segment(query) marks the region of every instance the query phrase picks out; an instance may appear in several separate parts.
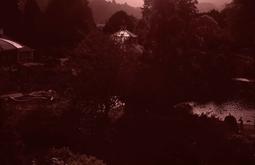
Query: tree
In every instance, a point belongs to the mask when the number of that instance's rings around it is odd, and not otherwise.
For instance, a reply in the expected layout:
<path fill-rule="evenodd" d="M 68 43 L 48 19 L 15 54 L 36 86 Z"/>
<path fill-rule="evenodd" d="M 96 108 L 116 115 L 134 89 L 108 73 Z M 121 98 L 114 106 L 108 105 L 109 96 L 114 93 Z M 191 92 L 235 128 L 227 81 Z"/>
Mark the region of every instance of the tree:
<path fill-rule="evenodd" d="M 144 18 L 147 22 L 149 28 L 148 39 L 147 39 L 153 47 L 154 54 L 157 54 L 159 60 L 163 60 L 162 58 L 166 57 L 170 57 L 170 50 L 172 55 L 177 54 L 177 49 L 187 50 L 187 46 L 191 44 L 190 40 L 192 35 L 191 30 L 191 25 L 192 21 L 196 14 L 196 6 L 195 8 L 196 1 L 192 0 L 180 0 L 176 1 L 168 0 L 159 0 L 155 1 L 145 1 L 144 10 Z"/>
<path fill-rule="evenodd" d="M 254 18 L 255 20 L 255 1 L 251 0 L 235 0 L 230 4 L 229 4 L 223 12 L 227 15 L 227 20 L 228 30 L 230 31 L 230 35 L 229 37 L 240 47 L 244 47 L 242 46 L 249 47 L 254 47 L 255 41 L 255 35 L 254 31 L 255 25 Z"/>
<path fill-rule="evenodd" d="M 210 12 L 204 13 L 210 16 L 214 19 L 215 19 L 217 23 L 218 23 L 221 28 L 225 27 L 225 17 L 224 12 L 219 11 L 214 9 L 215 10 L 208 11 Z"/>
<path fill-rule="evenodd" d="M 149 16 L 151 12 L 152 6 L 152 4 L 153 0 L 144 0 L 144 5 L 142 9 L 143 13 L 143 18 L 148 21 Z"/>
<path fill-rule="evenodd" d="M 88 5 L 87 0 L 53 0 L 49 5 L 46 11 L 45 16 L 45 25 L 43 31 L 45 36 L 44 38 L 46 43 L 50 45 L 72 45 L 83 39 L 95 26 L 91 11 Z"/>
<path fill-rule="evenodd" d="M 194 22 L 194 31 L 196 35 L 198 40 L 199 40 L 198 43 L 201 49 L 206 50 L 214 51 L 218 50 L 219 47 L 222 47 L 223 44 L 220 40 L 223 33 L 221 28 L 220 27 L 218 22 L 212 17 L 206 14 L 198 17 Z"/>
<path fill-rule="evenodd" d="M 18 7 L 18 0 L 2 0 L 0 4 L 0 27 L 4 28 L 6 34 L 10 36 L 15 38 L 19 37 L 21 29 L 16 28 L 21 26 L 22 19 L 22 15 Z"/>
<path fill-rule="evenodd" d="M 33 46 L 33 47 L 38 48 L 46 47 L 67 46 L 73 45 L 83 39 L 95 26 L 94 22 L 87 0 L 52 0 L 49 4 L 45 9 L 41 10 L 40 6 L 39 1 L 33 0 L 5 0 L 0 6 L 0 24 L 4 29 L 7 35 L 19 40 Z"/>
<path fill-rule="evenodd" d="M 123 11 L 119 11 L 114 14 L 113 14 L 106 24 L 104 31 L 111 34 L 116 32 L 122 29 L 125 29 L 133 32 L 135 28 L 136 22 L 136 18 L 127 14 L 127 13 Z"/>
<path fill-rule="evenodd" d="M 188 68 L 190 62 L 191 56 L 189 56 L 191 50 L 196 47 L 196 43 L 194 43 L 193 22 L 197 15 L 196 4 L 196 0 L 146 0 L 143 9 L 143 14 L 144 20 L 147 25 L 148 31 L 146 39 L 147 43 L 145 43 L 147 55 L 145 56 L 150 58 L 147 62 L 149 62 L 148 69 L 151 74 L 147 75 L 150 76 L 143 81 L 149 82 L 153 82 L 153 86 L 147 88 L 151 89 L 155 88 L 154 90 L 160 95 L 164 95 L 168 93 L 174 94 L 174 90 L 178 93 L 177 86 L 188 84 L 185 79 L 190 76 L 190 68 Z M 184 89 L 184 86 L 180 87 L 180 88 Z"/>
<path fill-rule="evenodd" d="M 38 38 L 42 38 L 41 34 L 44 24 L 42 23 L 43 15 L 37 3 L 37 1 L 33 0 L 26 0 L 26 3 L 24 3 L 22 8 L 23 12 L 23 18 L 24 30 L 23 39 L 30 45 L 35 46 L 36 44 L 37 43 L 42 41 L 43 40 L 38 40 Z"/>
<path fill-rule="evenodd" d="M 114 89 L 114 82 L 118 73 L 121 56 L 121 52 L 117 45 L 107 36 L 103 34 L 95 32 L 89 35 L 76 47 L 72 53 L 72 61 L 71 67 L 75 70 L 76 74 L 75 73 L 77 80 L 74 80 L 78 86 L 75 88 L 77 89 L 76 93 L 84 94 L 88 96 L 89 95 L 112 95 L 110 94 Z"/>
<path fill-rule="evenodd" d="M 197 1 L 189 0 L 146 0 L 143 9 L 143 20 L 139 26 L 140 34 L 142 34 L 141 41 L 144 45 L 145 49 L 144 54 L 138 58 L 137 63 L 138 64 L 135 71 L 135 79 L 132 90 L 129 90 L 126 96 L 126 103 L 132 113 L 137 113 L 144 114 L 144 110 L 148 111 L 157 109 L 158 111 L 167 109 L 163 106 L 174 104 L 182 99 L 189 93 L 186 89 L 188 88 L 192 88 L 189 82 L 192 76 L 191 62 L 192 58 L 190 55 L 195 44 L 192 39 L 194 38 L 193 20 L 197 17 L 197 13 L 195 5 Z"/>

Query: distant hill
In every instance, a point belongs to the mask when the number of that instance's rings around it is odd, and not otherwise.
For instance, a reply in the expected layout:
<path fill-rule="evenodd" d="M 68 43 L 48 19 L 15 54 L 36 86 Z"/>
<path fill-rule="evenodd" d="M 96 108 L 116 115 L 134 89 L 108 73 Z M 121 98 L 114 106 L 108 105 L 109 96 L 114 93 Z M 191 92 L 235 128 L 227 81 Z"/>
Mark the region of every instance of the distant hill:
<path fill-rule="evenodd" d="M 48 6 L 51 1 L 52 0 L 35 0 L 42 11 L 45 11 L 46 10 Z"/>
<path fill-rule="evenodd" d="M 219 9 L 217 6 L 212 3 L 202 2 L 197 4 L 197 9 L 198 7 L 199 12 L 207 12 L 214 9 Z"/>
<path fill-rule="evenodd" d="M 115 2 L 114 0 L 111 2 L 103 0 L 89 0 L 90 2 L 89 6 L 91 7 L 96 24 L 97 23 L 105 23 L 112 15 L 118 11 L 122 10 L 126 12 L 127 14 L 132 15 L 137 18 L 141 18 L 142 16 L 141 9 L 139 8 L 133 7 L 127 4 L 128 3 L 120 4 Z"/>

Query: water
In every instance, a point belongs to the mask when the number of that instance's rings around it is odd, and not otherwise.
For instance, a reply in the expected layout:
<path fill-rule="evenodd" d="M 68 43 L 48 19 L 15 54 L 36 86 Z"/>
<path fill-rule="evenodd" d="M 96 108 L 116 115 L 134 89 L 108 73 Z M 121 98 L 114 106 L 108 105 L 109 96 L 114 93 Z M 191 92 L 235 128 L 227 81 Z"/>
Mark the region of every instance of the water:
<path fill-rule="evenodd" d="M 224 120 L 224 118 L 230 114 L 236 118 L 238 121 L 241 117 L 244 122 L 244 124 L 253 125 L 255 124 L 255 107 L 249 106 L 247 104 L 235 101 L 229 101 L 231 102 L 226 102 L 221 104 L 217 104 L 213 102 L 211 102 L 204 104 L 197 104 L 193 102 L 187 103 L 192 106 L 193 113 L 198 115 L 205 114 L 208 116 L 214 116 L 220 119 L 220 120 Z"/>

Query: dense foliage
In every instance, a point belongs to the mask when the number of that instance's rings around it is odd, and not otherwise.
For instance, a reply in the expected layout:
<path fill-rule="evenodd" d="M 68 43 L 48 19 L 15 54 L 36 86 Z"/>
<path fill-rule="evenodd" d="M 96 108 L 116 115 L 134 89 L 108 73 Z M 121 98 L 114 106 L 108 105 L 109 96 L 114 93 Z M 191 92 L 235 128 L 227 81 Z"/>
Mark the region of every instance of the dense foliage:
<path fill-rule="evenodd" d="M 224 10 L 227 16 L 227 23 L 230 33 L 230 37 L 234 42 L 236 46 L 247 47 L 254 47 L 254 30 L 253 30 L 255 26 L 254 23 L 255 14 L 254 5 L 255 7 L 254 1 L 250 0 L 234 0 L 232 3 L 227 6 Z"/>
<path fill-rule="evenodd" d="M 134 31 L 136 23 L 136 18 L 132 16 L 129 16 L 126 12 L 122 11 L 118 11 L 110 17 L 105 26 L 104 29 L 105 32 L 108 33 L 112 34 L 120 30 L 128 30 L 132 32 Z"/>
<path fill-rule="evenodd" d="M 94 28 L 94 21 L 90 9 L 86 0 L 79 0 L 71 1 L 67 0 L 63 1 L 53 0 L 49 2 L 48 6 L 43 9 L 40 7 L 36 0 L 31 0 L 23 1 L 22 6 L 19 6 L 20 2 L 19 0 L 12 0 L 10 1 L 2 2 L 1 7 L 1 16 L 4 19 L 1 19 L 2 27 L 6 30 L 6 34 L 12 37 L 29 44 L 37 48 L 57 46 L 60 47 L 69 46 L 74 44 L 81 40 L 89 31 Z"/>
<path fill-rule="evenodd" d="M 4 29 L 6 35 L 35 49 L 36 62 L 44 64 L 39 66 L 29 67 L 21 65 L 14 66 L 14 71 L 8 70 L 4 67 L 0 66 L 0 95 L 15 91 L 17 95 L 24 94 L 26 98 L 31 91 L 49 90 L 55 94 L 48 99 L 44 97 L 27 101 L 17 101 L 13 96 L 7 97 L 3 95 L 0 99 L 0 164 L 6 165 L 51 164 L 60 165 L 64 164 L 77 165 L 136 165 L 181 164 L 210 165 L 227 164 L 240 165 L 244 164 L 251 165 L 255 163 L 255 138 L 238 129 L 237 120 L 232 116 L 227 116 L 223 122 L 215 116 L 209 117 L 205 114 L 199 115 L 193 115 L 191 104 L 178 104 L 188 101 L 203 102 L 212 101 L 220 103 L 230 99 L 240 99 L 239 92 L 244 93 L 245 99 L 253 99 L 254 95 L 252 90 L 247 85 L 234 83 L 232 78 L 241 77 L 255 78 L 254 39 L 254 4 L 252 0 L 235 0 L 220 11 L 215 10 L 205 13 L 198 13 L 196 0 L 146 0 L 142 9 L 143 19 L 137 20 L 122 10 L 112 15 L 106 24 L 104 30 L 96 28 L 94 19 L 87 0 L 51 0 L 45 7 L 36 0 L 3 0 L 0 5 L 0 24 Z M 136 34 L 128 42 L 118 43 L 113 38 L 111 34 L 121 29 L 128 30 Z"/>

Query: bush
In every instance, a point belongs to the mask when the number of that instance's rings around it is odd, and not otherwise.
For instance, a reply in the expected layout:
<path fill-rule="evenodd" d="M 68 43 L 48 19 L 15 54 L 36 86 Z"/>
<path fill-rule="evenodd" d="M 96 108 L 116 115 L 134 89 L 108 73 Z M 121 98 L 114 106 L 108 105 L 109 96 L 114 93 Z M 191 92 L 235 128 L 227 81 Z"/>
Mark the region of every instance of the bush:
<path fill-rule="evenodd" d="M 62 148 L 58 148 L 60 149 L 54 148 L 50 149 L 47 156 L 46 156 L 44 160 L 46 165 L 48 164 L 59 165 L 66 165 L 64 164 L 73 165 L 106 165 L 103 161 L 96 158 L 97 157 L 90 156 L 83 154 L 75 154 L 68 148 L 64 147 Z"/>

